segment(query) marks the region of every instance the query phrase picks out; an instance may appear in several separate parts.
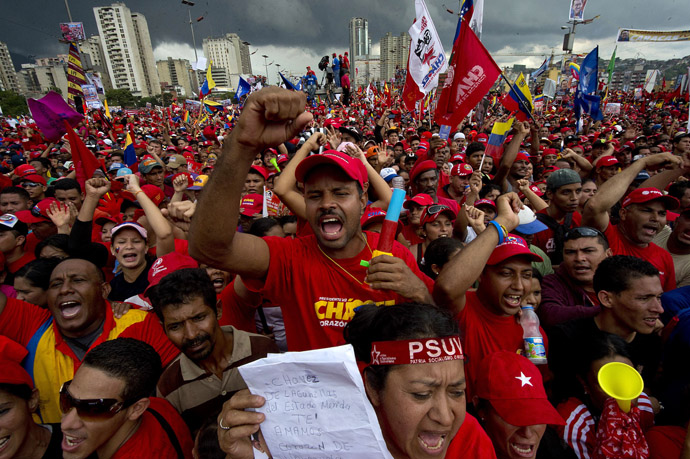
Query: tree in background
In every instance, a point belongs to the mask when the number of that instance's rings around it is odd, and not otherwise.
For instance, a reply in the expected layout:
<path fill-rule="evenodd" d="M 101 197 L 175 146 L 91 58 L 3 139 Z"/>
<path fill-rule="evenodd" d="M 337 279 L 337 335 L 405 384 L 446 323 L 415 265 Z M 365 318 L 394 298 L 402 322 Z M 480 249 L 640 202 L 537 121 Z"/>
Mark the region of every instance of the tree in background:
<path fill-rule="evenodd" d="M 20 115 L 24 115 L 29 114 L 29 112 L 25 97 L 18 94 L 12 91 L 0 91 L 0 106 L 4 115 L 5 116 L 14 117 Z"/>

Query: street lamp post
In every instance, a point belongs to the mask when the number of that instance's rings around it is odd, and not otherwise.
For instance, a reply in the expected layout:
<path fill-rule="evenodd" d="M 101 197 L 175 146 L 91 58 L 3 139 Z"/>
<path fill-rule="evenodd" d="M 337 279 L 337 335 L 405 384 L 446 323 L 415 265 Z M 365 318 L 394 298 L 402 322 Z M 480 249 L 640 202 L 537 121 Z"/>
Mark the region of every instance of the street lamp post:
<path fill-rule="evenodd" d="M 195 37 L 193 28 L 193 24 L 191 14 L 191 7 L 195 5 L 195 3 L 191 1 L 187 0 L 182 0 L 182 4 L 185 5 L 189 6 L 188 12 L 189 14 L 189 21 L 192 37 L 195 57 L 195 61 L 198 62 L 197 50 L 196 48 Z"/>
<path fill-rule="evenodd" d="M 267 62 L 268 55 L 263 55 L 262 56 L 264 59 L 266 79 L 266 83 L 267 85 L 269 84 L 269 80 L 268 71 L 267 69 L 269 64 Z"/>

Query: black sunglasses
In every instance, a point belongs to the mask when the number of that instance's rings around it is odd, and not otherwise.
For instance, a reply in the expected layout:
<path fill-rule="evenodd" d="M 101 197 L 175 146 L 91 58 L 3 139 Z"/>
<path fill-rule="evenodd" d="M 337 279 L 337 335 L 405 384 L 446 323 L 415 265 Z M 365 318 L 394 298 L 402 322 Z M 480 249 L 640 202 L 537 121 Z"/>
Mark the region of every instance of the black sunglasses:
<path fill-rule="evenodd" d="M 585 226 L 583 227 L 579 227 L 573 228 L 567 231 L 564 238 L 565 241 L 576 239 L 584 237 L 600 237 L 608 242 L 607 237 L 600 231 L 594 228 Z"/>
<path fill-rule="evenodd" d="M 445 210 L 451 209 L 447 206 L 439 204 L 435 204 L 427 207 L 426 210 L 427 215 L 434 215 Z"/>
<path fill-rule="evenodd" d="M 76 399 L 69 393 L 68 389 L 73 380 L 64 383 L 60 391 L 60 408 L 63 414 L 67 414 L 72 408 L 75 408 L 79 417 L 83 419 L 103 419 L 111 417 L 134 403 L 134 401 L 119 401 L 115 399 Z"/>

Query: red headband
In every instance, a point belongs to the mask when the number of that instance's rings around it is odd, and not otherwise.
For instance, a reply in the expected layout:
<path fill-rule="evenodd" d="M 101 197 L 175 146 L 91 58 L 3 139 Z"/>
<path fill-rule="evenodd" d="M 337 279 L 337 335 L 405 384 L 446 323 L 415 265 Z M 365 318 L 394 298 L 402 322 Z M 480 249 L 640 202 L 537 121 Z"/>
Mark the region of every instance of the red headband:
<path fill-rule="evenodd" d="M 396 341 L 382 341 L 372 343 L 371 360 L 371 365 L 391 365 L 414 364 L 432 363 L 464 359 L 461 343 L 459 336 L 451 336 L 453 337 L 435 338 L 427 338 Z"/>

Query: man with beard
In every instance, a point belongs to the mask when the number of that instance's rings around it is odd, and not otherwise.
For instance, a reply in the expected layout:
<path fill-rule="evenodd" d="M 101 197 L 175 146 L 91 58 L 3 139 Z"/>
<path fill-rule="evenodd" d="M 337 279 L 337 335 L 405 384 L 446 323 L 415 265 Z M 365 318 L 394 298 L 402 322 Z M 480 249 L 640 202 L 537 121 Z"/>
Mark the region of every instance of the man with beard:
<path fill-rule="evenodd" d="M 158 383 L 158 395 L 167 399 L 180 413 L 192 432 L 198 429 L 203 422 L 217 411 L 219 407 L 237 391 L 247 388 L 238 370 L 239 366 L 266 356 L 268 352 L 278 352 L 278 348 L 272 340 L 264 336 L 248 333 L 231 326 L 219 326 L 216 305 L 216 293 L 213 283 L 204 269 L 185 268 L 173 272 L 164 277 L 150 294 L 154 309 L 160 320 L 167 336 L 182 353 L 163 373 Z"/>
<path fill-rule="evenodd" d="M 422 193 L 430 196 L 434 203 L 445 205 L 451 208 L 456 214 L 459 210 L 458 204 L 455 200 L 438 196 L 437 192 L 439 188 L 439 179 L 440 173 L 434 160 L 424 160 L 416 164 L 410 172 L 410 180 L 413 196 Z"/>
<path fill-rule="evenodd" d="M 625 197 L 621 204 L 619 225 L 611 225 L 608 211 L 623 197 L 629 186 L 642 170 L 652 170 L 666 163 L 681 165 L 681 159 L 669 153 L 662 153 L 643 158 L 636 161 L 623 171 L 605 182 L 594 196 L 585 205 L 582 223 L 602 231 L 607 237 L 613 255 L 626 255 L 635 256 L 648 261 L 659 270 L 663 290 L 667 291 L 676 288 L 675 270 L 672 257 L 668 252 L 651 241 L 666 223 L 666 212 L 679 206 L 678 199 L 662 194 L 657 188 L 647 187 L 638 188 Z M 667 184 L 656 183 L 662 187 Z"/>
<path fill-rule="evenodd" d="M 258 152 L 286 141 L 301 131 L 312 119 L 311 113 L 305 112 L 306 94 L 270 87 L 251 94 L 236 126 L 224 143 L 224 150 L 199 202 L 190 232 L 190 255 L 201 262 L 223 270 L 238 273 L 251 290 L 258 291 L 283 308 L 288 348 L 295 351 L 328 347 L 344 343 L 343 330 L 354 314 L 354 308 L 368 302 L 389 305 L 405 301 L 431 301 L 430 290 L 432 283 L 418 268 L 411 253 L 399 243 L 394 243 L 391 256 L 373 256 L 380 234 L 361 231 L 360 220 L 367 204 L 369 183 L 366 168 L 360 159 L 332 150 L 305 158 L 297 166 L 294 177 L 305 186 L 303 194 L 306 218 L 314 234 L 294 239 L 257 237 L 250 234 L 236 232 L 241 192 L 245 176 Z M 368 268 L 360 263 L 369 260 Z M 433 171 L 436 175 L 435 163 L 431 161 Z"/>

